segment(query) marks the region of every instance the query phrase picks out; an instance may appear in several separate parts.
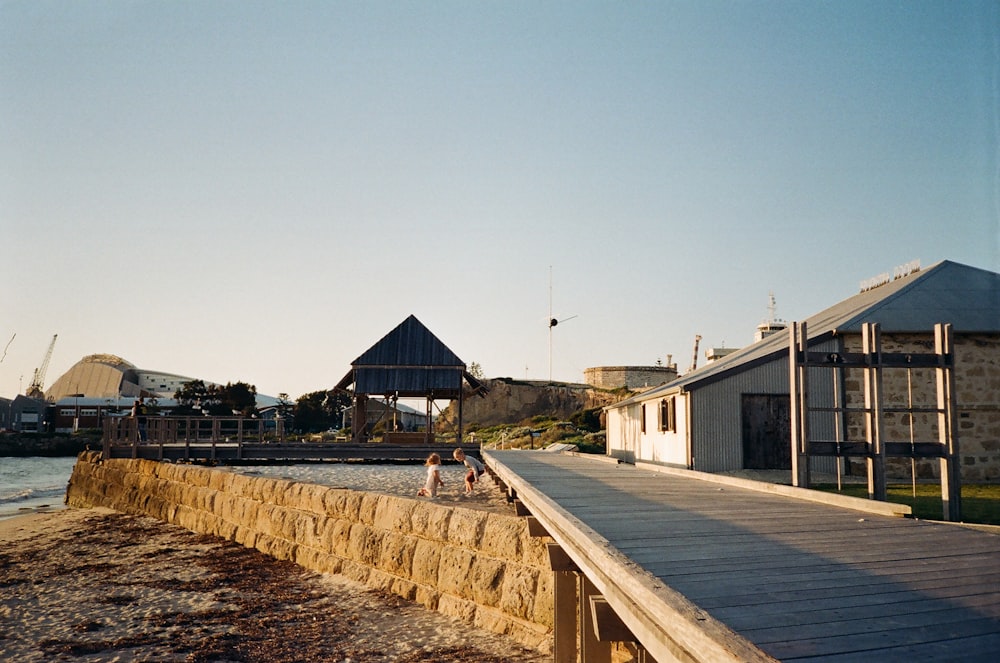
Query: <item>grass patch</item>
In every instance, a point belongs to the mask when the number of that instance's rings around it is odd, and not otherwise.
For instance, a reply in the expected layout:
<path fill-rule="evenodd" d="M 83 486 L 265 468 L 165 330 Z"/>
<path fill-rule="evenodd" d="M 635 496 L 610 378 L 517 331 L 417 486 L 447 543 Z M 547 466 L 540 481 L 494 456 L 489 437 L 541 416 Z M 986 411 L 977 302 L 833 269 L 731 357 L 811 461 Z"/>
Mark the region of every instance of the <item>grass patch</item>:
<path fill-rule="evenodd" d="M 961 487 L 962 502 L 961 507 L 962 521 L 969 523 L 1000 525 L 1000 484 L 968 484 Z M 912 509 L 914 517 L 931 520 L 942 520 L 942 512 L 941 489 L 939 484 L 922 484 L 916 484 L 916 498 L 911 484 L 891 484 L 887 486 L 887 497 L 890 502 L 909 505 Z M 845 484 L 840 493 L 849 496 L 867 498 L 867 486 L 863 484 Z M 830 492 L 838 492 L 835 484 L 819 484 L 813 488 Z"/>

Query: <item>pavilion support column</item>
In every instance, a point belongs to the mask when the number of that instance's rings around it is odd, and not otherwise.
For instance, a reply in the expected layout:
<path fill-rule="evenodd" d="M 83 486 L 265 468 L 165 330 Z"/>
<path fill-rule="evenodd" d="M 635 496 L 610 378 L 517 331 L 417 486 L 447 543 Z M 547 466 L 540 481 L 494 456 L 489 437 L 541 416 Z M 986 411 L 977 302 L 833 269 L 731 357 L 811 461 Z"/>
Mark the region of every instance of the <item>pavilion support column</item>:
<path fill-rule="evenodd" d="M 463 441 L 463 416 L 464 390 L 459 382 L 458 399 L 458 410 L 457 427 L 456 444 L 461 445 Z"/>
<path fill-rule="evenodd" d="M 425 402 L 425 444 L 431 444 L 434 440 L 434 434 L 432 414 L 433 414 L 433 392 L 427 395 Z"/>
<path fill-rule="evenodd" d="M 367 394 L 356 394 L 354 401 L 352 428 L 352 442 L 357 443 L 365 443 L 365 429 L 367 425 Z"/>

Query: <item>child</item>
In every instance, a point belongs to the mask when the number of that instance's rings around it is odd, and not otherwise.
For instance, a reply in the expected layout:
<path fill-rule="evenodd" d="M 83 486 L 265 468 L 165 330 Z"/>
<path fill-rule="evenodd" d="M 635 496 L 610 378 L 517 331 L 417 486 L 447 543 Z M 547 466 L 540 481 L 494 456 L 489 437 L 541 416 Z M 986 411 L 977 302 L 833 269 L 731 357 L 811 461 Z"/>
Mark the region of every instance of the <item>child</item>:
<path fill-rule="evenodd" d="M 443 482 L 440 477 L 441 461 L 440 455 L 432 452 L 425 462 L 427 469 L 427 476 L 425 485 L 417 493 L 418 496 L 422 496 L 437 497 L 437 488 L 439 485 L 444 486 Z"/>
<path fill-rule="evenodd" d="M 465 484 L 466 488 L 465 493 L 467 496 L 473 492 L 474 484 L 483 473 L 485 469 L 484 465 L 478 460 L 472 457 L 466 456 L 464 452 L 461 448 L 456 448 L 453 453 L 453 458 L 457 461 L 463 463 L 468 469 L 465 478 Z"/>

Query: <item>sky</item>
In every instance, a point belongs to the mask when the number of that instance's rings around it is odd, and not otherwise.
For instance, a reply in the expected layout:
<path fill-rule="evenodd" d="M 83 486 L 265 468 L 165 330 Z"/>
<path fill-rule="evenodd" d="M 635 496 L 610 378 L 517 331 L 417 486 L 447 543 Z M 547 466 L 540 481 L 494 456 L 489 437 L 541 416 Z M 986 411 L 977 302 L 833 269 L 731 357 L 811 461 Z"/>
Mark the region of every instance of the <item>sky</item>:
<path fill-rule="evenodd" d="M 777 318 L 799 321 L 858 292 L 860 282 L 916 259 L 925 267 L 945 259 L 1000 272 L 1000 4 L 994 2 L 586 1 L 198 2 L 0 0 L 0 280 L 0 397 L 25 391 L 56 333 L 46 388 L 86 354 L 114 353 L 139 367 L 220 382 L 248 381 L 263 394 L 297 396 L 334 387 L 359 356 L 412 313 L 467 364 L 478 363 L 486 376 L 582 382 L 585 367 L 674 362 L 685 372 L 698 334 L 701 349 L 749 345 L 774 293 Z"/>

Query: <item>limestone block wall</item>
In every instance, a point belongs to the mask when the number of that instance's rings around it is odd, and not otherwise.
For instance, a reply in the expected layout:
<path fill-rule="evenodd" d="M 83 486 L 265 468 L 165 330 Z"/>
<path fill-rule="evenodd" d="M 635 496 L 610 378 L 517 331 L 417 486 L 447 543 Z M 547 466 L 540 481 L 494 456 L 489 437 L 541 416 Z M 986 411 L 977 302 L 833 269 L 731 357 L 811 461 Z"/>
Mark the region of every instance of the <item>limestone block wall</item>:
<path fill-rule="evenodd" d="M 678 374 L 675 363 L 668 366 L 609 366 L 593 367 L 584 369 L 584 378 L 586 383 L 595 387 L 605 389 L 615 389 L 623 387 L 633 390 L 640 390 L 660 385 L 675 379 Z"/>
<path fill-rule="evenodd" d="M 146 515 L 201 533 L 218 536 L 319 572 L 341 574 L 493 632 L 506 634 L 530 647 L 550 652 L 553 614 L 552 576 L 548 564 L 544 539 L 529 537 L 523 518 L 426 502 L 414 499 L 238 474 L 204 467 L 128 459 L 101 460 L 99 452 L 84 452 L 78 457 L 67 491 L 67 504 L 76 507 L 104 506 L 126 513 Z"/>

